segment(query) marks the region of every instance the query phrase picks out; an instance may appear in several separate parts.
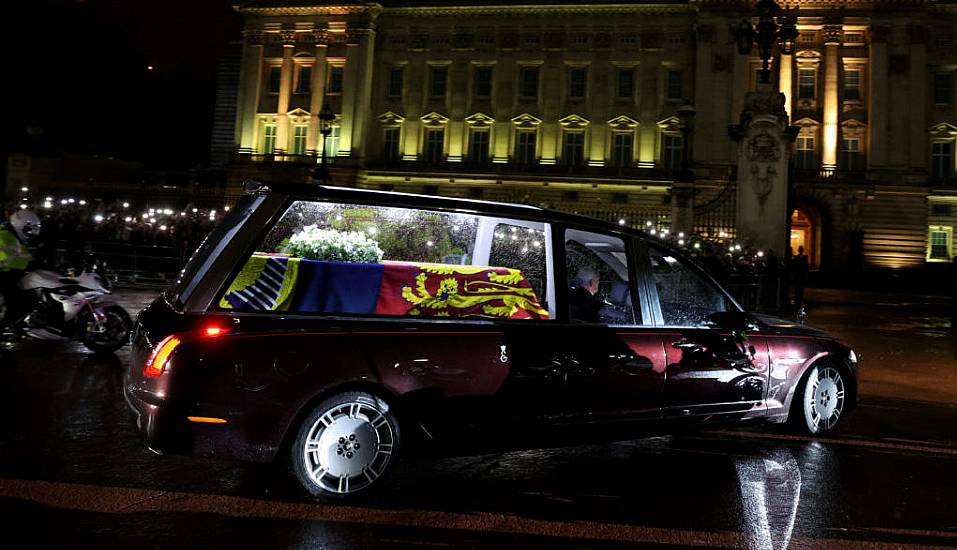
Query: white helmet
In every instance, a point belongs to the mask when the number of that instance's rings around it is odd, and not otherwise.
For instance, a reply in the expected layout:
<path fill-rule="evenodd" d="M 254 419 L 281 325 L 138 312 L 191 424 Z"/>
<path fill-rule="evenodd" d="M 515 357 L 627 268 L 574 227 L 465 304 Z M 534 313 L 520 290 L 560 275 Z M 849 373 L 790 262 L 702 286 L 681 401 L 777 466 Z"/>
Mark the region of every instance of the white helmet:
<path fill-rule="evenodd" d="M 25 242 L 30 238 L 39 234 L 40 228 L 40 221 L 37 215 L 31 211 L 25 210 L 19 210 L 10 216 L 9 221 L 10 224 L 19 238 Z"/>

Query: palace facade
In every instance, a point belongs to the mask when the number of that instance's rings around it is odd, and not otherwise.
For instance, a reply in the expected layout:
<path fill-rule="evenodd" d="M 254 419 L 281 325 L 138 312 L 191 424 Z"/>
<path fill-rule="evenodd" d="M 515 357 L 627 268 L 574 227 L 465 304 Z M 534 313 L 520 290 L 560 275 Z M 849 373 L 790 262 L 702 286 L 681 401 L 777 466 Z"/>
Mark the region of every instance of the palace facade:
<path fill-rule="evenodd" d="M 737 53 L 733 28 L 754 15 L 753 3 L 730 0 L 597 3 L 573 2 L 434 1 L 328 2 L 254 0 L 237 7 L 245 19 L 229 179 L 236 190 L 246 178 L 307 180 L 325 154 L 334 184 L 535 204 L 665 230 L 672 223 L 672 188 L 688 136 L 694 175 L 694 230 L 709 237 L 734 236 L 738 144 L 729 137 L 729 126 L 738 122 L 746 92 L 755 88 L 761 59 Z M 773 57 L 773 82 L 783 94 L 796 136 L 791 154 L 791 244 L 805 246 L 815 268 L 880 266 L 897 268 L 949 261 L 957 252 L 954 235 L 957 224 L 957 96 L 955 92 L 957 4 L 951 0 L 802 0 L 780 3 L 796 17 L 799 33 L 795 54 Z M 323 137 L 319 113 L 327 106 L 336 117 Z M 679 107 L 694 106 L 693 129 L 681 123 Z"/>

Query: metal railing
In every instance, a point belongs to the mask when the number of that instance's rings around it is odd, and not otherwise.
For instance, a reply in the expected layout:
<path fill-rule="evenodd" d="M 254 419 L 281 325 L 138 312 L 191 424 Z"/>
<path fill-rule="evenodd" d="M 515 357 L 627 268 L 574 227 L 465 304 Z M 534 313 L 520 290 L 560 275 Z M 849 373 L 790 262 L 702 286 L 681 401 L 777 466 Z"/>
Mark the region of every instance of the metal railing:
<path fill-rule="evenodd" d="M 86 244 L 79 249 L 70 249 L 63 242 L 58 246 L 51 261 L 57 266 L 68 266 L 77 263 L 77 259 L 85 252 L 91 252 L 100 260 L 106 263 L 107 270 L 114 282 L 150 286 L 164 286 L 172 282 L 195 250 L 172 246 L 138 244 L 104 241 L 93 241 Z"/>

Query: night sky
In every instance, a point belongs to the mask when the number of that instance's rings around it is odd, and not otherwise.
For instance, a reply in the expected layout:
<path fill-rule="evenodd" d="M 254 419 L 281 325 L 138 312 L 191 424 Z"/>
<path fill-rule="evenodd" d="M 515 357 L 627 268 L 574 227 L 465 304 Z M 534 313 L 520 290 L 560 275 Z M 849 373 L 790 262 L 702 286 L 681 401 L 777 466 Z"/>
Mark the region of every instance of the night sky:
<path fill-rule="evenodd" d="M 179 170 L 207 163 L 218 61 L 230 41 L 240 40 L 241 18 L 232 9 L 235 0 L 33 0 L 19 3 L 14 17 L 7 18 L 4 31 L 6 69 L 4 77 L 8 113 L 2 125 L 4 152 L 23 150 L 39 152 L 94 154 L 142 162 L 151 168 Z"/>

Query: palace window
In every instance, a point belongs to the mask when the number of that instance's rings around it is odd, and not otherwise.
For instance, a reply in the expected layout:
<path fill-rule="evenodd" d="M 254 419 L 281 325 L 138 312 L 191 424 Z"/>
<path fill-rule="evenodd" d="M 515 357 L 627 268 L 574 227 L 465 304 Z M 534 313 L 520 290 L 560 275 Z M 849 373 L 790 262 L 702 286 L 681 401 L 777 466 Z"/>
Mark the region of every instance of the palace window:
<path fill-rule="evenodd" d="M 616 133 L 613 135 L 612 158 L 612 166 L 620 168 L 630 167 L 633 157 L 633 136 L 628 133 Z"/>
<path fill-rule="evenodd" d="M 394 98 L 401 97 L 403 85 L 403 67 L 391 67 L 389 74 L 387 95 Z"/>
<path fill-rule="evenodd" d="M 425 156 L 428 163 L 438 163 L 443 160 L 444 152 L 444 129 L 439 128 L 435 129 L 426 129 Z"/>
<path fill-rule="evenodd" d="M 273 154 L 275 148 L 276 138 L 276 124 L 263 124 L 262 147 L 262 154 Z"/>
<path fill-rule="evenodd" d="M 270 93 L 279 93 L 281 85 L 281 66 L 272 66 L 269 68 L 267 90 Z"/>
<path fill-rule="evenodd" d="M 953 88 L 953 75 L 950 73 L 939 73 L 934 75 L 934 95 L 936 104 L 949 104 L 953 102 L 953 97 L 954 93 Z"/>
<path fill-rule="evenodd" d="M 343 67 L 339 66 L 332 66 L 329 71 L 328 94 L 341 94 L 343 91 Z"/>
<path fill-rule="evenodd" d="M 846 69 L 844 72 L 843 88 L 845 100 L 856 100 L 860 99 L 861 73 L 860 69 Z"/>
<path fill-rule="evenodd" d="M 568 71 L 569 79 L 568 97 L 572 99 L 581 99 L 585 97 L 586 89 L 587 69 L 583 68 L 573 68 Z"/>
<path fill-rule="evenodd" d="M 681 165 L 682 147 L 682 139 L 680 135 L 666 134 L 663 137 L 662 161 L 664 168 L 671 170 L 675 170 L 679 169 Z"/>
<path fill-rule="evenodd" d="M 524 165 L 532 165 L 535 161 L 536 137 L 536 131 L 519 130 L 516 136 L 515 162 Z"/>
<path fill-rule="evenodd" d="M 840 163 L 841 168 L 848 171 L 857 171 L 863 169 L 863 160 L 861 148 L 861 140 L 858 138 L 845 138 L 841 140 Z"/>
<path fill-rule="evenodd" d="M 538 94 L 538 88 L 539 72 L 537 67 L 522 67 L 520 75 L 520 93 L 523 98 L 537 98 Z"/>
<path fill-rule="evenodd" d="M 563 163 L 569 166 L 581 166 L 584 161 L 584 133 L 580 131 L 574 132 L 564 132 L 563 141 Z"/>
<path fill-rule="evenodd" d="M 396 127 L 393 127 L 384 129 L 383 154 L 383 159 L 389 163 L 398 161 L 400 157 L 400 128 Z"/>
<path fill-rule="evenodd" d="M 448 68 L 444 66 L 434 66 L 430 68 L 430 95 L 433 97 L 445 97 L 447 90 L 447 82 Z"/>
<path fill-rule="evenodd" d="M 678 70 L 670 70 L 667 74 L 667 82 L 666 99 L 683 99 L 683 78 L 682 71 Z"/>
<path fill-rule="evenodd" d="M 618 69 L 617 90 L 617 97 L 621 99 L 631 99 L 634 94 L 634 69 Z"/>
<path fill-rule="evenodd" d="M 490 132 L 486 127 L 481 129 L 473 129 L 471 132 L 470 149 L 469 154 L 471 161 L 477 164 L 486 164 L 489 160 L 489 154 Z"/>
<path fill-rule="evenodd" d="M 476 98 L 487 98 L 491 97 L 492 85 L 493 68 L 489 66 L 482 66 L 480 67 L 476 67 L 474 74 L 474 93 Z"/>
<path fill-rule="evenodd" d="M 292 149 L 292 154 L 297 155 L 305 155 L 307 151 L 307 145 L 308 125 L 296 125 L 294 128 L 293 144 Z"/>
<path fill-rule="evenodd" d="M 953 228 L 948 226 L 931 226 L 929 231 L 928 244 L 928 254 L 927 258 L 930 260 L 938 260 L 949 261 L 952 257 Z"/>
<path fill-rule="evenodd" d="M 309 94 L 311 87 L 311 78 L 312 66 L 301 66 L 298 72 L 298 76 L 295 91 L 296 94 Z"/>
<path fill-rule="evenodd" d="M 932 142 L 932 178 L 937 181 L 951 179 L 954 167 L 954 158 L 953 154 L 954 148 L 954 141 L 949 141 L 945 142 Z"/>
<path fill-rule="evenodd" d="M 798 99 L 813 99 L 816 95 L 816 70 L 803 68 L 798 70 Z"/>
<path fill-rule="evenodd" d="M 800 169 L 815 169 L 817 166 L 815 151 L 815 140 L 814 136 L 808 135 L 799 135 L 796 139 L 796 167 Z"/>

